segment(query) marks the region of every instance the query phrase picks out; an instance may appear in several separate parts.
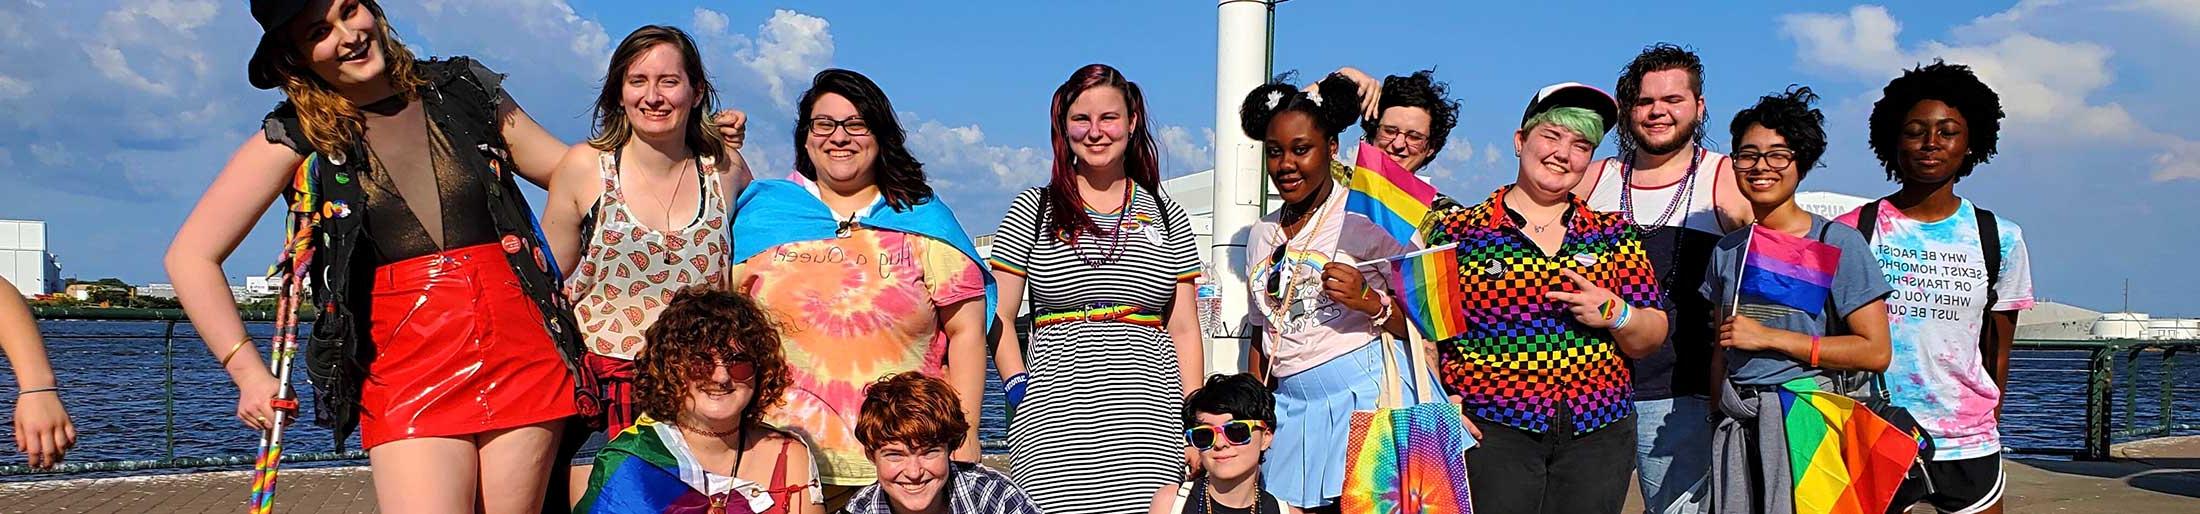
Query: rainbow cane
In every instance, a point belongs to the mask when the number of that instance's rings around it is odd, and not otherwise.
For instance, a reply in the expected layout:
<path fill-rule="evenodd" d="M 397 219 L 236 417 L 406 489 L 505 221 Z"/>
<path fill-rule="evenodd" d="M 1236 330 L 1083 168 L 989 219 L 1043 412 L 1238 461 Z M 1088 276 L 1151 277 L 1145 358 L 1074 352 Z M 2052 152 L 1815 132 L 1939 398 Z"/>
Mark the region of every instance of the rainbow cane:
<path fill-rule="evenodd" d="M 283 430 L 290 414 L 299 408 L 290 381 L 293 360 L 296 354 L 298 330 L 298 310 L 305 296 L 305 282 L 312 253 L 310 242 L 315 225 L 326 214 L 341 215 L 342 206 L 338 204 L 321 205 L 312 180 L 317 167 L 318 155 L 311 155 L 299 166 L 290 191 L 290 217 L 287 224 L 289 234 L 280 259 L 273 269 L 282 273 L 282 294 L 278 300 L 268 366 L 280 385 L 272 403 L 275 409 L 272 426 L 262 435 L 253 471 L 247 509 L 248 514 L 270 514 L 272 510 L 277 474 L 281 463 Z"/>

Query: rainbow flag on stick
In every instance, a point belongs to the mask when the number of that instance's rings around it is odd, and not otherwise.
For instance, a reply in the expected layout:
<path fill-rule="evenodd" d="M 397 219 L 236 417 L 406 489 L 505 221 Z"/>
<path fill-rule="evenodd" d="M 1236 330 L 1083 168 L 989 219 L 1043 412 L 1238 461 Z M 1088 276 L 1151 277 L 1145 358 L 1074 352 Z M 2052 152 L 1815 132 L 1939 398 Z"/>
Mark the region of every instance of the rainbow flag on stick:
<path fill-rule="evenodd" d="M 1394 278 L 1393 294 L 1396 304 L 1423 335 L 1430 340 L 1450 339 L 1463 334 L 1467 326 L 1462 308 L 1460 272 L 1456 242 L 1379 260 L 1353 264 L 1356 268 L 1387 262 Z"/>
<path fill-rule="evenodd" d="M 1377 147 L 1363 141 L 1359 144 L 1354 171 L 1349 181 L 1346 211 L 1367 216 L 1379 227 L 1403 244 L 1410 246 L 1419 246 L 1416 235 L 1418 225 L 1429 213 L 1437 192 L 1435 188 L 1403 168 Z"/>
<path fill-rule="evenodd" d="M 1794 487 L 1794 505 L 1798 514 L 1835 513 L 1884 513 L 1919 452 L 1918 441 L 1854 400 L 1840 394 L 1811 390 L 1797 390 L 1792 386 L 1779 392 L 1786 427 Z"/>
<path fill-rule="evenodd" d="M 1745 248 L 1738 293 L 1739 305 L 1758 306 L 1782 306 L 1808 313 L 1821 313 L 1825 307 L 1842 252 L 1840 248 L 1825 243 L 1801 238 L 1759 225 L 1753 225 Z"/>

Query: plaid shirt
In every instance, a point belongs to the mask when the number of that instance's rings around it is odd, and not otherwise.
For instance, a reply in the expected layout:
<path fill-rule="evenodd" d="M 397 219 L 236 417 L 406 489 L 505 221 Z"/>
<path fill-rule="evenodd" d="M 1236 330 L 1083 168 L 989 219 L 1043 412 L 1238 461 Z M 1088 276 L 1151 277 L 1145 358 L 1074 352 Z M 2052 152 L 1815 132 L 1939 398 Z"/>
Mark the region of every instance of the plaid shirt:
<path fill-rule="evenodd" d="M 1431 232 L 1430 245 L 1459 242 L 1462 305 L 1469 327 L 1463 335 L 1439 343 L 1440 375 L 1448 388 L 1461 394 L 1464 406 L 1472 415 L 1530 432 L 1547 433 L 1562 407 L 1570 414 L 1572 434 L 1586 434 L 1633 414 L 1630 374 L 1609 331 L 1590 328 L 1574 320 L 1565 303 L 1545 298 L 1545 292 L 1576 289 L 1558 271 L 1570 268 L 1634 306 L 1662 308 L 1663 298 L 1637 232 L 1619 213 L 1597 213 L 1575 196 L 1562 218 L 1566 236 L 1555 256 L 1547 256 L 1522 232 L 1523 220 L 1502 204 L 1509 185 L 1471 208 L 1446 212 Z"/>
<path fill-rule="evenodd" d="M 1041 514 L 1041 512 L 1005 474 L 976 464 L 951 461 L 949 482 L 946 486 L 947 492 L 952 494 L 949 507 L 952 514 Z M 890 501 L 877 483 L 858 491 L 840 512 L 844 514 L 891 514 Z"/>

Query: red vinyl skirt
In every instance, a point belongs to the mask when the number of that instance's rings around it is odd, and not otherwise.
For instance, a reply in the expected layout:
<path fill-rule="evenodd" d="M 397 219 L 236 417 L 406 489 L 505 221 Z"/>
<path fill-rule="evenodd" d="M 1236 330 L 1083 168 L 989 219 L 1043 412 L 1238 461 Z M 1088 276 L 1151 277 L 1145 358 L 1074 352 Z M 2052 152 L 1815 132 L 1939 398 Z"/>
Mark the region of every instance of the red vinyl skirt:
<path fill-rule="evenodd" d="M 500 246 L 494 243 L 450 250 L 379 266 L 372 291 L 371 334 L 375 354 L 361 395 L 361 445 L 368 449 L 392 440 L 427 437 L 454 437 L 530 425 L 576 415 L 574 383 L 535 303 L 525 295 Z"/>

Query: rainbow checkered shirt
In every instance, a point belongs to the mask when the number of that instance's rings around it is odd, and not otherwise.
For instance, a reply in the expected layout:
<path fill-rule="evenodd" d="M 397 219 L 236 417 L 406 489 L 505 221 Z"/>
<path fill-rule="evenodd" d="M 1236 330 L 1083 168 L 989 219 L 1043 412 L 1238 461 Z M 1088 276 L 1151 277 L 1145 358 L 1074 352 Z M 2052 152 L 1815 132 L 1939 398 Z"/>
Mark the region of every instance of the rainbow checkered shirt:
<path fill-rule="evenodd" d="M 1633 414 L 1631 376 L 1609 331 L 1590 328 L 1575 321 L 1563 303 L 1543 297 L 1549 290 L 1572 291 L 1574 287 L 1558 271 L 1571 269 L 1638 307 L 1666 308 L 1637 231 L 1618 213 L 1595 212 L 1576 196 L 1566 214 L 1566 237 L 1555 256 L 1545 256 L 1522 231 L 1523 222 L 1502 204 L 1509 185 L 1474 207 L 1446 212 L 1431 230 L 1430 245 L 1458 242 L 1463 292 L 1458 296 L 1469 328 L 1462 336 L 1439 342 L 1440 375 L 1447 388 L 1461 395 L 1465 409 L 1474 416 L 1535 433 L 1549 432 L 1562 407 L 1568 411 L 1574 435 L 1589 433 Z"/>

